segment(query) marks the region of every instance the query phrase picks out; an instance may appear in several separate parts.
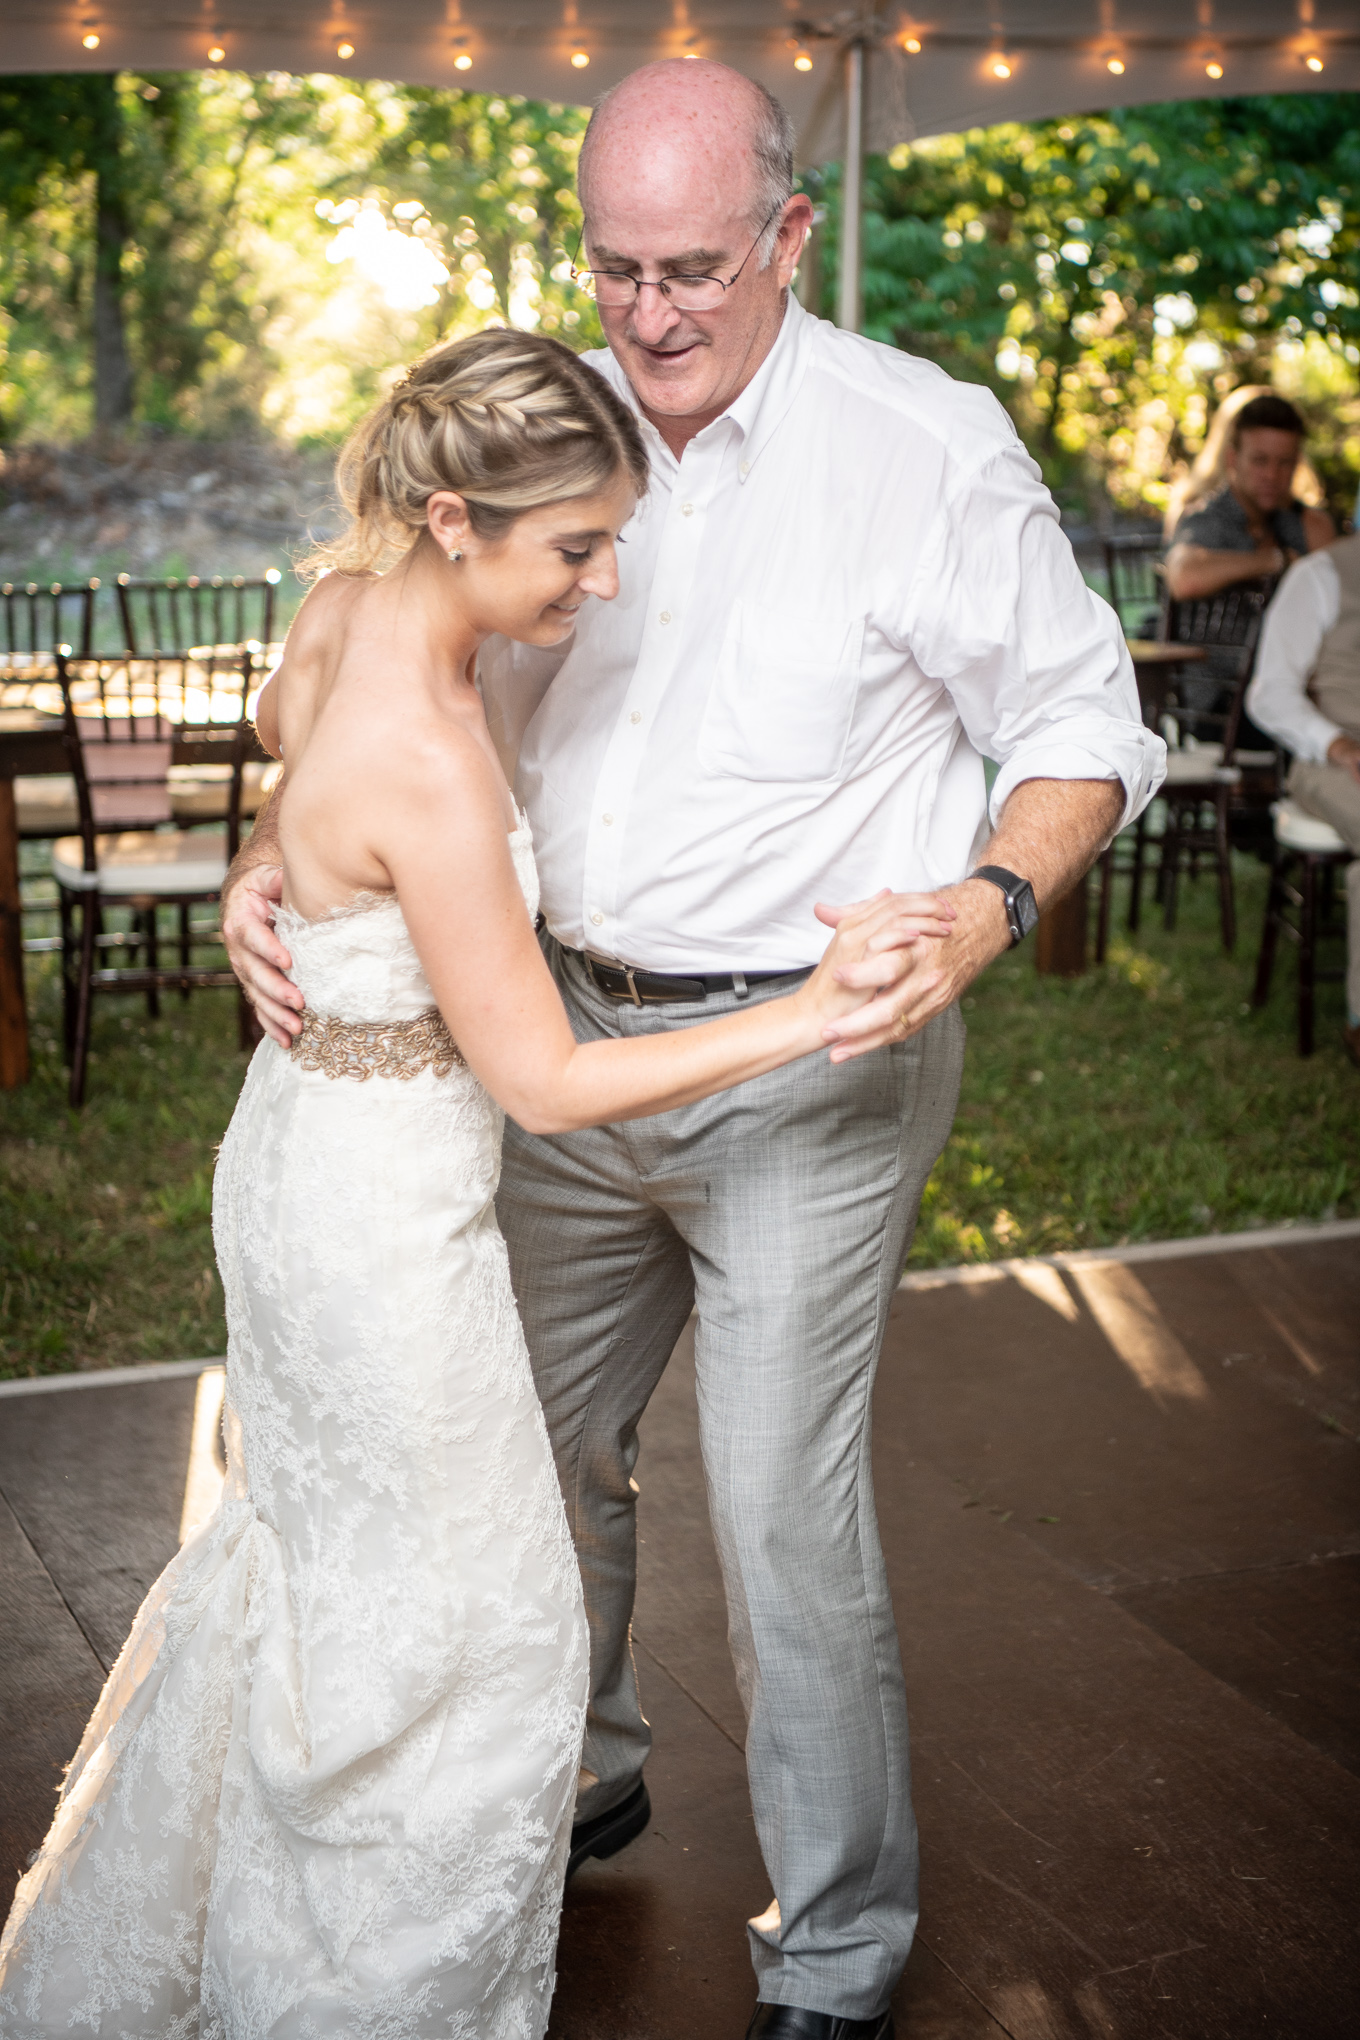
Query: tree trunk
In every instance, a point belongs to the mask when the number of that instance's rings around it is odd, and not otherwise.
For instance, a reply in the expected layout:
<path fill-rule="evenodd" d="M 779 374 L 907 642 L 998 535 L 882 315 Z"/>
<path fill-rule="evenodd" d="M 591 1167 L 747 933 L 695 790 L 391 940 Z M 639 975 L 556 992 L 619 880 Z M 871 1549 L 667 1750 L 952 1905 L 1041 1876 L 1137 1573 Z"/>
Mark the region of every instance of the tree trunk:
<path fill-rule="evenodd" d="M 114 77 L 100 79 L 99 136 L 96 165 L 96 241 L 93 287 L 93 310 L 96 429 L 114 429 L 126 424 L 132 415 L 132 372 L 127 349 L 123 300 L 123 253 L 129 235 L 121 163 L 122 121 Z"/>

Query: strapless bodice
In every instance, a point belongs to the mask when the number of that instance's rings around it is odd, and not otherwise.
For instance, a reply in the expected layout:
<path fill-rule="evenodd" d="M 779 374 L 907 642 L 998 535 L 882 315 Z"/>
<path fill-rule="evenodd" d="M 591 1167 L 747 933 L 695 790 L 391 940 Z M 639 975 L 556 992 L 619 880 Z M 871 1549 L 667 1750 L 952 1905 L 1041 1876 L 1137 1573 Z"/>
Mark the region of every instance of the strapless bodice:
<path fill-rule="evenodd" d="M 412 941 L 396 896 L 369 894 L 314 920 L 284 906 L 276 910 L 275 928 L 293 958 L 289 974 L 313 1012 L 349 1023 L 409 1020 L 433 1008 L 436 1001 Z M 538 913 L 538 884 L 529 823 L 524 817 L 507 841 L 531 918 Z"/>

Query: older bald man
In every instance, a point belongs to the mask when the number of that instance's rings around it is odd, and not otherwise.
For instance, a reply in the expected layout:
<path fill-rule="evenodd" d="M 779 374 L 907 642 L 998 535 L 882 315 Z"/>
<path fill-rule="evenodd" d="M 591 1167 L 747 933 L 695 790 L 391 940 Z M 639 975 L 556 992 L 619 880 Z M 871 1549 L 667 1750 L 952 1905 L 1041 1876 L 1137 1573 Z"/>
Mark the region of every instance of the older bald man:
<path fill-rule="evenodd" d="M 760 1997 L 749 2035 L 882 2040 L 917 1918 L 917 1846 L 909 1792 L 906 1704 L 870 1480 L 870 1393 L 884 1328 L 925 1182 L 952 1123 L 964 1047 L 958 997 L 1149 799 L 1160 776 L 1161 743 L 1145 731 L 1116 619 L 1084 586 L 1037 472 L 991 395 L 808 316 L 788 292 L 812 215 L 793 185 L 788 116 L 758 87 L 717 63 L 680 61 L 644 67 L 599 103 L 581 155 L 584 247 L 609 351 L 589 357 L 639 415 L 652 458 L 652 489 L 626 534 L 617 602 L 587 605 L 565 653 L 494 643 L 481 662 L 484 691 L 534 825 L 551 966 L 581 1039 L 683 1027 L 787 988 L 823 948 L 814 901 L 946 886 L 958 917 L 949 939 L 879 961 L 883 992 L 843 1026 L 843 1046 L 712 1101 L 625 1126 L 541 1139 L 508 1125 L 499 1211 L 585 1582 L 592 1641 L 592 1696 L 572 1861 L 614 1853 L 647 1824 L 647 1729 L 628 1640 L 635 1579 L 634 1471 L 638 1422 L 693 1306 L 704 1463 L 742 1701 L 755 1821 L 775 1896 L 748 1926 Z M 232 954 L 270 1029 L 287 1041 L 301 998 L 276 973 L 285 954 L 266 926 L 272 879 L 257 867 L 226 912 Z M 989 837 L 982 756 L 999 761 Z"/>

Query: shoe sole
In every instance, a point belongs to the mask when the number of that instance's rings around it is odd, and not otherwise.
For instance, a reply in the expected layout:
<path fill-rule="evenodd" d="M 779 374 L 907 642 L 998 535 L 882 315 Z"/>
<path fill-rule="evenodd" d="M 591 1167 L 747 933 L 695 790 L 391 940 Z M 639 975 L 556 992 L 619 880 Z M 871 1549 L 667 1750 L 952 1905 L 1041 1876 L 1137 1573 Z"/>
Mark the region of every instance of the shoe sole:
<path fill-rule="evenodd" d="M 644 1785 L 639 1801 L 627 1804 L 618 1810 L 618 1817 L 603 1828 L 588 1841 L 573 1849 L 569 1856 L 566 1874 L 568 1880 L 585 1861 L 592 1858 L 604 1860 L 618 1853 L 641 1834 L 650 1822 L 651 1810 L 649 1796 Z"/>

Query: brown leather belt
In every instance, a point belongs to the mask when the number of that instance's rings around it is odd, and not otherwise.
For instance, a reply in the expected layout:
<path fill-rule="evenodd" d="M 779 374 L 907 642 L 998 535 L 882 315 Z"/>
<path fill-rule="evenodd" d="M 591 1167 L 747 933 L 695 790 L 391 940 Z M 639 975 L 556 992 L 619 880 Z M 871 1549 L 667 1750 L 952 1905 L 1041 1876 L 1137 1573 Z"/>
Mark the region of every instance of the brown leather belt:
<path fill-rule="evenodd" d="M 569 950 L 598 988 L 610 997 L 640 1006 L 644 1004 L 703 1000 L 713 993 L 734 992 L 739 999 L 747 997 L 751 986 L 782 979 L 791 981 L 809 976 L 813 966 L 797 967 L 786 971 L 738 972 L 676 976 L 633 967 L 608 964 L 586 952 Z"/>

